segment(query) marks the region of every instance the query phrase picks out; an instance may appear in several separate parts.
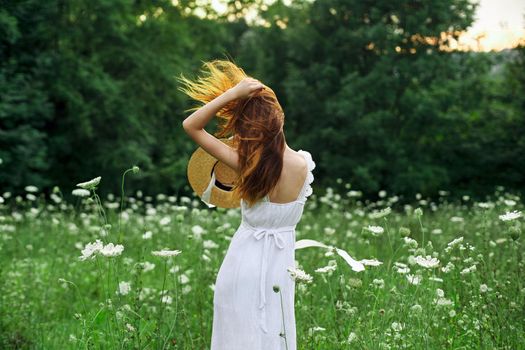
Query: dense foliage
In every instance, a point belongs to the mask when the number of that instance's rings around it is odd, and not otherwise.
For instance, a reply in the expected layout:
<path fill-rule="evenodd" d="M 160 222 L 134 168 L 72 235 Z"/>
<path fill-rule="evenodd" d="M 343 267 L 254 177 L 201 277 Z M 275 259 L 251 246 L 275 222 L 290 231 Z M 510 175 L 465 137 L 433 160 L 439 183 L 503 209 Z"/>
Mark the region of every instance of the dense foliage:
<path fill-rule="evenodd" d="M 175 76 L 197 72 L 203 60 L 231 57 L 248 72 L 276 90 L 286 113 L 285 133 L 290 147 L 310 150 L 319 166 L 317 185 L 324 188 L 340 177 L 371 195 L 382 189 L 399 194 L 435 195 L 442 189 L 473 195 L 491 193 L 498 184 L 514 190 L 524 188 L 525 158 L 525 101 L 524 47 L 500 53 L 455 52 L 448 49 L 453 38 L 472 23 L 475 7 L 465 0 L 423 1 L 375 1 L 341 0 L 294 1 L 289 7 L 279 1 L 268 7 L 255 0 L 229 1 L 227 14 L 219 15 L 210 7 L 194 1 L 173 1 L 77 0 L 73 1 L 1 0 L 0 15 L 0 190 L 16 192 L 31 184 L 48 191 L 55 185 L 71 190 L 76 180 L 102 175 L 110 191 L 117 191 L 119 174 L 132 163 L 143 169 L 136 185 L 148 193 L 188 194 L 186 163 L 196 146 L 179 125 L 191 103 L 178 91 Z M 268 26 L 248 26 L 241 16 L 255 5 Z M 210 15 L 206 19 L 193 15 L 194 11 Z"/>

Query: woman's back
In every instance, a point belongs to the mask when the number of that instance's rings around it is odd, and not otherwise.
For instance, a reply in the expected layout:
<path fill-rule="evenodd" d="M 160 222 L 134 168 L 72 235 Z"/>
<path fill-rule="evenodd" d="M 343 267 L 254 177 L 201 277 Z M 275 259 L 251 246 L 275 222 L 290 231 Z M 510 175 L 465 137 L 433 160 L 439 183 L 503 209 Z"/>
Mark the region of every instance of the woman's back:
<path fill-rule="evenodd" d="M 268 195 L 268 199 L 272 202 L 282 204 L 291 202 L 297 199 L 304 183 L 308 172 L 309 171 L 307 161 L 301 152 L 306 152 L 304 151 L 297 152 L 287 148 L 284 153 L 283 158 L 283 168 L 279 179 L 275 187 L 270 192 Z"/>
<path fill-rule="evenodd" d="M 308 197 L 312 192 L 311 184 L 314 178 L 312 171 L 315 167 L 315 163 L 312 159 L 311 155 L 308 151 L 300 150 L 296 153 L 304 158 L 303 165 L 300 162 L 290 163 L 288 170 L 283 167 L 283 172 L 279 181 L 273 191 L 276 197 L 274 197 L 272 193 L 268 194 L 258 202 L 250 207 L 241 199 L 242 220 L 251 226 L 270 227 L 290 226 L 297 224 L 302 216 L 304 205 Z M 300 183 L 297 179 L 297 167 L 306 167 L 306 172 L 302 177 Z M 285 190 L 286 186 L 295 186 L 295 188 Z M 273 197 L 276 201 L 269 199 Z"/>

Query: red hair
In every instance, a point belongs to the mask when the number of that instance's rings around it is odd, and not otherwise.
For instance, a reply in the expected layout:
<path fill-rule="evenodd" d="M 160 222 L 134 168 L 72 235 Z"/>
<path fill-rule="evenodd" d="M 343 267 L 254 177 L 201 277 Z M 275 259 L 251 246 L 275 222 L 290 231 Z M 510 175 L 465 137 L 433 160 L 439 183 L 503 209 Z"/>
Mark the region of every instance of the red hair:
<path fill-rule="evenodd" d="M 232 146 L 237 150 L 239 158 L 239 177 L 232 190 L 234 197 L 238 199 L 242 198 L 250 206 L 266 195 L 276 184 L 282 171 L 285 140 L 283 129 L 284 121 L 284 113 L 273 90 L 265 85 L 264 89 L 250 97 L 235 100 L 225 105 L 217 114 L 220 121 L 219 130 L 215 133 L 216 137 L 220 138 L 233 136 Z M 194 82 L 187 79 L 181 75 L 180 81 L 188 87 L 179 89 L 194 99 L 206 104 L 237 84 L 244 78 L 248 76 L 242 69 L 229 60 L 214 60 L 203 63 L 202 70 L 206 76 L 200 77 Z M 199 109 L 201 105 L 187 110 L 192 111 Z"/>

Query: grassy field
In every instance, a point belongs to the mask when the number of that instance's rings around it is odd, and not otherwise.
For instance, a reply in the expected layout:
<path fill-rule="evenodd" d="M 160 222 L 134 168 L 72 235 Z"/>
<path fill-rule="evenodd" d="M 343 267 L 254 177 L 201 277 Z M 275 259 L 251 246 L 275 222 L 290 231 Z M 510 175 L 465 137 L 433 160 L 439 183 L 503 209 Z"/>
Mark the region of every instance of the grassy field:
<path fill-rule="evenodd" d="M 120 211 L 121 195 L 111 195 L 99 198 L 91 183 L 85 191 L 76 191 L 75 203 L 66 203 L 58 189 L 47 200 L 32 186 L 27 187 L 25 196 L 16 198 L 4 192 L 0 200 L 0 349 L 209 349 L 213 310 L 213 289 L 216 276 L 232 235 L 240 222 L 240 209 L 207 209 L 199 199 L 161 195 L 150 197 L 138 192 L 124 196 L 124 211 Z M 484 202 L 475 202 L 465 196 L 460 203 L 450 203 L 445 191 L 436 203 L 417 197 L 411 205 L 401 205 L 396 196 L 381 192 L 377 202 L 361 201 L 360 194 L 338 180 L 339 191 L 328 189 L 310 196 L 297 229 L 297 239 L 313 239 L 347 251 L 355 259 L 375 259 L 382 264 L 368 264 L 363 272 L 354 272 L 334 250 L 314 247 L 296 250 L 297 267 L 312 277 L 311 281 L 296 279 L 297 349 L 525 349 L 525 293 L 523 258 L 523 205 L 519 198 L 500 189 Z"/>

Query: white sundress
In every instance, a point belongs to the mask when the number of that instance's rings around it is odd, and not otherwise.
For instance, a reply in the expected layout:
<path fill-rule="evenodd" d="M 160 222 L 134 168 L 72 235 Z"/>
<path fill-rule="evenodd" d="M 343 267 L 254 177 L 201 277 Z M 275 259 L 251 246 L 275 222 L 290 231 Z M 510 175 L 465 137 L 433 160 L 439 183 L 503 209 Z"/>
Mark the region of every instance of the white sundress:
<path fill-rule="evenodd" d="M 296 350 L 296 330 L 294 306 L 295 283 L 288 272 L 287 267 L 295 267 L 295 228 L 302 216 L 305 202 L 312 192 L 311 184 L 314 178 L 311 171 L 316 167 L 309 151 L 297 151 L 304 156 L 308 167 L 308 173 L 299 195 L 295 201 L 286 203 L 271 203 L 267 195 L 250 208 L 241 200 L 242 221 L 232 238 L 224 259 L 218 272 L 214 289 L 214 306 L 211 345 L 211 350 Z M 278 285 L 282 294 L 282 309 L 280 294 L 273 291 L 273 285 Z"/>

